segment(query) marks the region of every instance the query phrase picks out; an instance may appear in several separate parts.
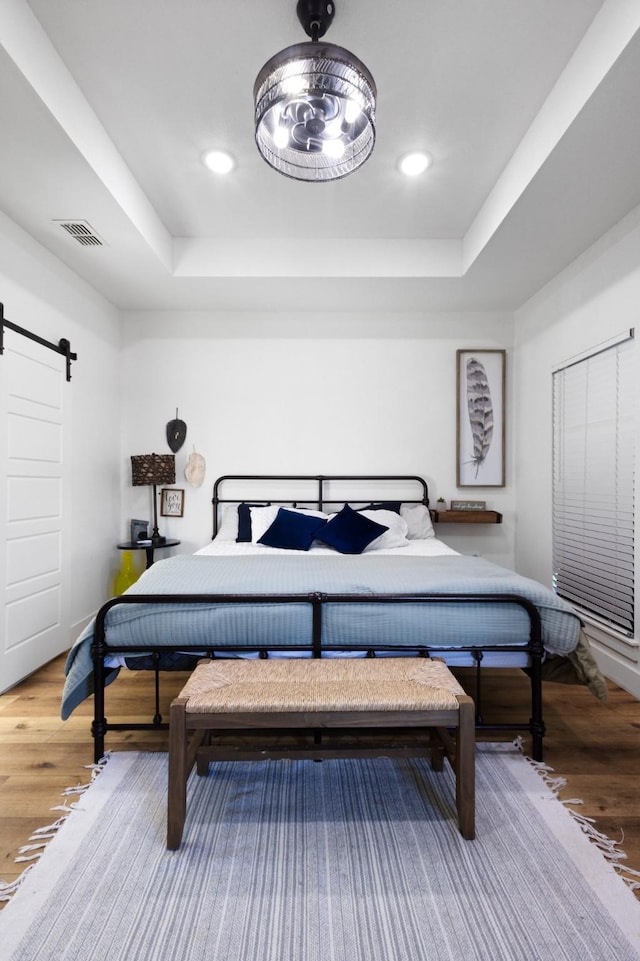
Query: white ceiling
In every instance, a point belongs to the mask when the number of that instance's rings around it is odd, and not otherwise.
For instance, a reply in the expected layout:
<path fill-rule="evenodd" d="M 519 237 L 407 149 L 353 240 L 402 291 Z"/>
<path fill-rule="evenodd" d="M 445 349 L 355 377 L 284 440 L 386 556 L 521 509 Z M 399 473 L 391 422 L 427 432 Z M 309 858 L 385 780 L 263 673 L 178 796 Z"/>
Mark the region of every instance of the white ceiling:
<path fill-rule="evenodd" d="M 124 308 L 192 308 L 254 310 L 512 310 L 640 202 L 640 0 L 336 0 L 336 17 L 326 39 L 353 51 L 370 69 L 378 86 L 377 139 L 372 157 L 358 172 L 331 184 L 295 183 L 272 170 L 259 156 L 253 140 L 253 82 L 262 64 L 284 46 L 306 40 L 290 0 L 0 0 L 0 209 L 114 303 Z M 395 168 L 399 155 L 418 148 L 431 152 L 434 164 L 422 178 L 404 179 Z M 213 146 L 231 151 L 238 165 L 232 174 L 218 179 L 202 165 L 201 154 Z M 59 227 L 60 220 L 87 221 L 105 243 L 100 247 L 82 247 Z"/>

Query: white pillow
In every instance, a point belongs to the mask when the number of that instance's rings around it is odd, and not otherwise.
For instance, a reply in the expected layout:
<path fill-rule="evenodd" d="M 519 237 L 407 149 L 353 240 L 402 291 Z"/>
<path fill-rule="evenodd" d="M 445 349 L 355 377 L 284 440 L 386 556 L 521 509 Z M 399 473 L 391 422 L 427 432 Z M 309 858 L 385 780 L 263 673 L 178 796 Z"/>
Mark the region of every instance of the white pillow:
<path fill-rule="evenodd" d="M 220 525 L 215 540 L 220 541 L 236 541 L 238 534 L 238 509 L 237 505 L 229 505 L 223 507 Z"/>
<path fill-rule="evenodd" d="M 373 521 L 387 527 L 389 529 L 375 539 L 365 548 L 363 553 L 383 549 L 398 548 L 408 546 L 407 534 L 409 529 L 406 520 L 399 514 L 394 511 L 380 510 L 360 510 L 359 513 Z"/>
<path fill-rule="evenodd" d="M 328 519 L 328 515 L 321 511 L 311 510 L 297 509 L 287 505 L 272 505 L 264 507 L 250 507 L 251 521 L 251 543 L 258 543 L 260 539 L 265 533 L 274 521 L 281 507 L 293 512 Z"/>
<path fill-rule="evenodd" d="M 412 539 L 424 539 L 435 537 L 435 533 L 428 508 L 424 505 L 420 504 L 416 505 L 406 505 L 402 504 L 400 511 L 400 515 L 407 522 L 408 528 L 407 538 Z"/>
<path fill-rule="evenodd" d="M 250 507 L 251 525 L 251 543 L 257 543 L 259 539 L 271 525 L 275 519 L 279 510 L 279 506 L 275 505 L 260 507 Z"/>

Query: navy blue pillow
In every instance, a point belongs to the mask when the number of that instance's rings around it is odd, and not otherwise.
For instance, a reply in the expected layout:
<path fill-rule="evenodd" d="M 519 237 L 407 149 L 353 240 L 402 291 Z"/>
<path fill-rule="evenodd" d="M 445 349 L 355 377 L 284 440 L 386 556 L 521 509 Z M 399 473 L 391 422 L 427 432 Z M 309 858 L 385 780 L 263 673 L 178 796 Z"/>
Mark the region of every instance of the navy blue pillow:
<path fill-rule="evenodd" d="M 359 554 L 374 540 L 388 530 L 386 526 L 379 524 L 352 509 L 349 505 L 345 505 L 342 510 L 323 526 L 315 535 L 318 539 L 342 553 L 347 554 Z"/>
<path fill-rule="evenodd" d="M 254 504 L 240 503 L 237 508 L 238 514 L 238 535 L 235 542 L 242 543 L 250 543 L 252 539 L 252 533 L 250 507 L 261 507 L 265 504 Z"/>
<path fill-rule="evenodd" d="M 311 515 L 306 515 L 280 508 L 274 521 L 263 535 L 259 538 L 258 543 L 274 548 L 300 550 L 305 551 L 309 550 L 313 540 L 319 530 L 325 526 L 326 522 L 324 518 Z"/>

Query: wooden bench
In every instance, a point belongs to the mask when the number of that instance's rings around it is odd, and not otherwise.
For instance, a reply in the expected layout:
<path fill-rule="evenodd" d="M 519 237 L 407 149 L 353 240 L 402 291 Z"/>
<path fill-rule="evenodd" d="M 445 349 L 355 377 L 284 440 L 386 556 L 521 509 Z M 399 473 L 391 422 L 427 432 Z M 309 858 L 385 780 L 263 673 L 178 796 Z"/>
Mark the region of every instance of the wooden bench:
<path fill-rule="evenodd" d="M 459 829 L 465 839 L 475 838 L 475 723 L 473 703 L 442 661 L 425 658 L 370 658 L 217 659 L 201 661 L 170 709 L 167 847 L 174 850 L 181 845 L 187 806 L 187 780 L 195 763 L 199 775 L 206 775 L 211 760 L 305 757 L 315 758 L 430 754 L 433 769 L 442 770 L 446 755 L 456 775 L 456 805 Z M 404 729 L 423 735 L 418 746 L 362 745 L 360 738 L 345 744 L 323 744 L 323 738 L 339 730 L 350 735 Z M 266 730 L 280 738 L 305 731 L 313 734 L 311 746 L 285 743 L 262 748 L 256 743 Z M 248 748 L 243 748 L 233 739 L 221 744 L 219 732 L 249 735 Z"/>

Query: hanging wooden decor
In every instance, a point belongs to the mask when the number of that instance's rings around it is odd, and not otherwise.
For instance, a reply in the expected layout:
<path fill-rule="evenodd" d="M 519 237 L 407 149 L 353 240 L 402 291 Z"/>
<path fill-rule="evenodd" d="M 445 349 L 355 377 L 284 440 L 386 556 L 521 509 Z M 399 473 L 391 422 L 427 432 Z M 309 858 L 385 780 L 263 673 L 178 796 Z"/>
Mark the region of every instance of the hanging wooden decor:
<path fill-rule="evenodd" d="M 176 417 L 167 423 L 166 430 L 167 442 L 171 452 L 176 453 L 182 447 L 186 439 L 187 427 L 186 423 L 178 418 L 178 409 L 176 409 Z"/>
<path fill-rule="evenodd" d="M 205 458 L 200 454 L 196 452 L 194 447 L 193 451 L 189 456 L 187 464 L 185 468 L 185 477 L 190 485 L 194 487 L 201 487 L 205 476 L 206 466 Z"/>

